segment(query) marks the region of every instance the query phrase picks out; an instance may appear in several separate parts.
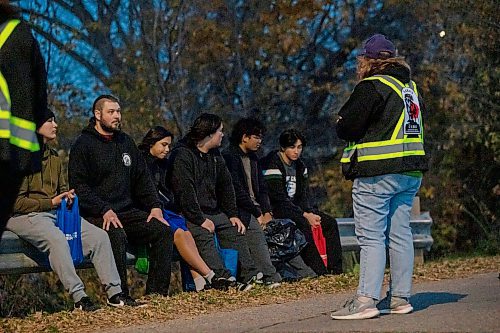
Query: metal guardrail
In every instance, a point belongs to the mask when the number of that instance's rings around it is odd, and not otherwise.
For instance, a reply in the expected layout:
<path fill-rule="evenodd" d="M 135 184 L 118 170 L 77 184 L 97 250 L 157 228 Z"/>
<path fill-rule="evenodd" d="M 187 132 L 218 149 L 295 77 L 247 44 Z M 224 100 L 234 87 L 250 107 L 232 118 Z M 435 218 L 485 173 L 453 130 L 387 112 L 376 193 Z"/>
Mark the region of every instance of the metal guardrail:
<path fill-rule="evenodd" d="M 30 244 L 20 239 L 12 232 L 6 231 L 2 237 L 0 244 L 0 274 L 17 274 L 50 271 L 47 255 L 42 253 Z M 423 262 L 423 250 L 429 251 L 433 243 L 431 232 L 432 219 L 429 212 L 423 212 L 417 217 L 412 217 L 410 223 L 412 230 L 416 262 Z M 358 251 L 360 250 L 355 233 L 354 220 L 351 218 L 337 218 L 342 246 L 343 251 Z M 76 268 L 85 268 L 92 267 L 91 263 L 87 260 Z M 128 264 L 133 264 L 135 260 L 133 254 L 128 254 Z"/>
<path fill-rule="evenodd" d="M 433 239 L 431 235 L 431 231 L 432 219 L 429 212 L 424 212 L 418 217 L 412 217 L 410 221 L 410 225 L 412 229 L 414 248 L 417 249 L 424 249 L 429 251 L 433 243 Z M 359 247 L 355 233 L 354 222 L 354 218 L 337 218 L 342 247 L 343 251 L 359 251 Z"/>

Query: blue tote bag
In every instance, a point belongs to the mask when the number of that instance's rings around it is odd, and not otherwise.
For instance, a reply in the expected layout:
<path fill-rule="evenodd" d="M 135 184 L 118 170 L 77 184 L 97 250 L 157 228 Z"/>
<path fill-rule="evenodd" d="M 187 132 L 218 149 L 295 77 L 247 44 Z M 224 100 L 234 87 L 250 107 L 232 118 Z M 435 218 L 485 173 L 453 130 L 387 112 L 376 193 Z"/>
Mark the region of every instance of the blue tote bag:
<path fill-rule="evenodd" d="M 84 258 L 83 253 L 81 235 L 81 220 L 79 212 L 78 198 L 76 194 L 71 208 L 67 206 L 67 200 L 63 199 L 57 210 L 57 216 L 56 225 L 64 234 L 68 242 L 72 259 L 75 266 L 83 262 Z"/>
<path fill-rule="evenodd" d="M 224 265 L 230 272 L 233 277 L 237 277 L 238 255 L 238 251 L 234 249 L 221 249 L 216 235 L 214 233 L 214 238 L 215 246 L 222 260 Z"/>

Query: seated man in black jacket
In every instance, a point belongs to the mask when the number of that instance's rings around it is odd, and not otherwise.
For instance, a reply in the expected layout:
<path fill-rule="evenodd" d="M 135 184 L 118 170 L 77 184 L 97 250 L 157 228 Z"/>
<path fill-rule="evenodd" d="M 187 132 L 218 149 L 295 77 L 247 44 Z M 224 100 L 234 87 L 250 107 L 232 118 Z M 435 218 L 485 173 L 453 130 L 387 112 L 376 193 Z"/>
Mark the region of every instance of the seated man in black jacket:
<path fill-rule="evenodd" d="M 221 144 L 223 136 L 223 127 L 221 118 L 216 115 L 204 113 L 197 118 L 189 131 L 173 150 L 169 162 L 169 172 L 167 177 L 170 181 L 174 197 L 174 201 L 186 219 L 188 228 L 192 234 L 202 258 L 215 273 L 215 281 L 219 283 L 224 280 L 229 281 L 233 278 L 230 273 L 225 267 L 215 247 L 214 239 L 215 232 L 222 248 L 231 248 L 237 250 L 240 269 L 238 290 L 247 290 L 251 288 L 254 282 L 261 282 L 262 273 L 258 271 L 250 252 L 244 236 L 246 228 L 238 217 L 235 195 L 230 174 L 218 149 Z"/>
<path fill-rule="evenodd" d="M 277 286 L 281 280 L 281 276 L 271 262 L 270 254 L 262 227 L 272 219 L 271 208 L 260 166 L 255 152 L 259 149 L 265 129 L 260 121 L 250 118 L 242 118 L 235 124 L 230 139 L 231 145 L 222 153 L 231 174 L 236 197 L 236 202 L 238 210 L 238 215 L 247 229 L 245 235 L 250 251 L 257 267 L 264 275 L 264 283 L 271 287 Z"/>
<path fill-rule="evenodd" d="M 271 152 L 261 160 L 265 179 L 267 185 L 271 204 L 275 218 L 288 218 L 294 221 L 299 229 L 303 232 L 309 244 L 302 250 L 301 255 L 305 263 L 319 275 L 323 275 L 328 273 L 337 274 L 342 273 L 342 252 L 337 222 L 333 217 L 313 209 L 309 201 L 309 196 L 308 174 L 306 166 L 300 157 L 302 150 L 306 143 L 304 136 L 294 129 L 283 131 L 279 138 L 280 150 Z M 321 225 L 326 242 L 327 262 L 327 267 L 325 267 L 314 242 L 311 228 Z"/>
<path fill-rule="evenodd" d="M 130 297 L 127 283 L 126 250 L 127 241 L 133 245 L 149 245 L 150 270 L 146 288 L 146 294 L 156 294 L 167 295 L 170 281 L 173 238 L 170 227 L 163 217 L 162 206 L 142 155 L 131 138 L 120 130 L 121 110 L 117 99 L 109 94 L 97 97 L 93 105 L 94 116 L 72 147 L 69 162 L 69 184 L 79 196 L 81 214 L 90 222 L 103 228 L 108 232 L 121 281 L 124 302 L 135 307 L 139 304 Z M 136 207 L 147 207 L 149 213 Z"/>

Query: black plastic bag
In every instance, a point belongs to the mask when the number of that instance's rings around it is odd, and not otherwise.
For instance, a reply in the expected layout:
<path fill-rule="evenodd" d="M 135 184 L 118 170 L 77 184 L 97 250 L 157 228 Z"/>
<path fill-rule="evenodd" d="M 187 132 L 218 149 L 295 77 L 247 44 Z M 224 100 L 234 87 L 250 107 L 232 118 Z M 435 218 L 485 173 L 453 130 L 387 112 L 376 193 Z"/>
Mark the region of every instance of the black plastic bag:
<path fill-rule="evenodd" d="M 307 244 L 304 234 L 298 229 L 293 221 L 289 219 L 272 219 L 267 225 L 264 231 L 270 254 L 271 259 L 273 263 L 286 262 L 300 254 L 300 252 Z"/>

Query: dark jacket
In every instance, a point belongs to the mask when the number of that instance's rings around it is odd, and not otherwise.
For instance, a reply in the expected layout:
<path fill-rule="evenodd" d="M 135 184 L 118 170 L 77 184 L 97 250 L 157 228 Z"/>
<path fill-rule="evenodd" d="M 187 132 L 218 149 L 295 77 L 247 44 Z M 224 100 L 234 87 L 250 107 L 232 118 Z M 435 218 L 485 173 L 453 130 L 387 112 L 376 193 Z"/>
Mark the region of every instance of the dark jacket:
<path fill-rule="evenodd" d="M 404 104 L 402 100 L 393 89 L 377 80 L 366 80 L 358 83 L 347 102 L 343 106 L 339 112 L 340 119 L 336 128 L 338 137 L 347 141 L 359 143 L 386 140 L 390 139 L 403 110 Z M 428 169 L 427 162 L 428 156 L 406 156 L 406 157 L 356 163 L 355 157 L 350 167 L 350 178 L 373 176 L 392 173 L 401 173 L 409 171 L 424 171 Z M 392 76 L 404 83 L 410 83 L 410 70 L 400 65 L 386 68 L 381 74 Z M 425 114 L 425 106 L 419 94 L 419 102 L 423 118 Z"/>
<path fill-rule="evenodd" d="M 160 159 L 156 158 L 147 151 L 141 151 L 147 166 L 152 180 L 158 192 L 160 200 L 162 201 L 163 208 L 171 210 L 176 210 L 173 201 L 173 194 L 171 190 L 167 187 L 167 178 L 168 159 Z"/>
<path fill-rule="evenodd" d="M 55 150 L 45 145 L 43 148 L 42 171 L 24 177 L 14 208 L 14 214 L 28 214 L 34 212 L 44 212 L 56 209 L 52 204 L 52 198 L 68 190 L 66 180 L 63 171 L 61 159 Z"/>
<path fill-rule="evenodd" d="M 296 162 L 296 192 L 292 200 L 288 195 L 286 185 L 286 170 L 278 154 L 277 150 L 271 152 L 265 157 L 261 161 L 264 176 L 267 186 L 271 205 L 274 217 L 279 218 L 288 218 L 297 221 L 303 218 L 303 213 L 313 211 L 309 200 L 309 182 L 307 168 L 303 161 L 299 158 Z"/>
<path fill-rule="evenodd" d="M 174 195 L 174 199 L 176 204 L 187 220 L 200 226 L 205 220 L 204 214 L 212 215 L 224 212 L 229 218 L 238 217 L 234 190 L 232 183 L 231 176 L 221 155 L 218 149 L 213 149 L 206 153 L 200 152 L 196 147 L 189 145 L 185 139 L 181 139 L 174 148 L 169 159 L 169 172 L 168 176 L 170 187 Z"/>
<path fill-rule="evenodd" d="M 116 132 L 109 141 L 94 129 L 95 121 L 91 121 L 88 127 L 84 129 L 72 147 L 69 162 L 69 183 L 79 197 L 80 208 L 83 216 L 100 217 L 110 209 L 115 212 L 122 212 L 138 206 L 143 207 L 148 210 L 152 208 L 161 208 L 162 206 L 142 155 L 131 138 L 123 132 Z"/>
<path fill-rule="evenodd" d="M 231 175 L 236 197 L 236 202 L 238 209 L 238 214 L 243 223 L 247 226 L 250 222 L 252 214 L 256 218 L 267 212 L 271 212 L 271 208 L 266 185 L 263 177 L 261 168 L 258 162 L 258 159 L 255 153 L 245 154 L 237 145 L 231 145 L 222 153 Z M 251 168 L 251 182 L 254 195 L 258 205 L 254 204 L 251 198 L 245 172 L 241 158 L 246 155 L 249 156 Z"/>
<path fill-rule="evenodd" d="M 47 76 L 43 58 L 40 52 L 38 43 L 31 33 L 29 26 L 22 21 L 14 30 L 3 46 L 0 51 L 0 70 L 7 83 L 11 100 L 11 115 L 33 122 L 38 125 L 42 124 L 48 114 L 47 105 Z M 32 153 L 8 144 L 5 140 L 0 140 L 0 161 L 10 160 L 20 173 L 31 173 L 41 170 L 41 151 Z M 2 7 L 7 5 L 0 5 L 0 25 L 14 17 L 4 12 Z M 42 140 L 39 145 L 42 146 Z"/>

